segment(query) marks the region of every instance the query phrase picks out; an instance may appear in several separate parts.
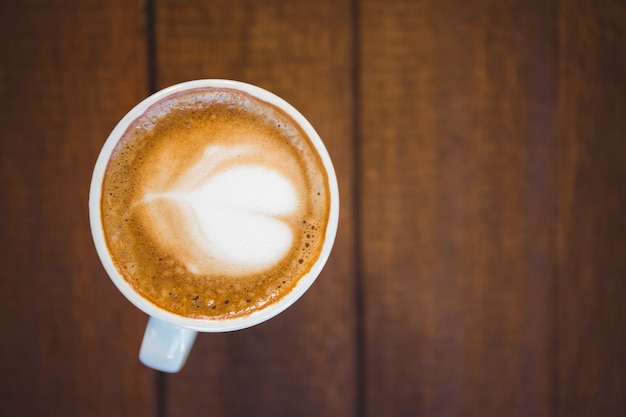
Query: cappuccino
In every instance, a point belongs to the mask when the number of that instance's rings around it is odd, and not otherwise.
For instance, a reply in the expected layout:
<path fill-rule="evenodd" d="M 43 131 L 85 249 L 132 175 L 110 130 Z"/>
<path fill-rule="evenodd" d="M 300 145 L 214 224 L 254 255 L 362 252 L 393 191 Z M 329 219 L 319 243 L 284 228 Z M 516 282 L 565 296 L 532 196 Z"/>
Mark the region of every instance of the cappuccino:
<path fill-rule="evenodd" d="M 242 91 L 226 88 L 207 87 L 179 92 L 164 98 L 151 106 L 128 127 L 112 152 L 103 178 L 100 204 L 102 226 L 108 251 L 118 272 L 137 293 L 160 308 L 181 316 L 196 319 L 224 319 L 246 316 L 284 298 L 316 262 L 322 250 L 329 220 L 330 192 L 328 175 L 316 148 L 304 131 L 287 113 L 271 104 Z"/>

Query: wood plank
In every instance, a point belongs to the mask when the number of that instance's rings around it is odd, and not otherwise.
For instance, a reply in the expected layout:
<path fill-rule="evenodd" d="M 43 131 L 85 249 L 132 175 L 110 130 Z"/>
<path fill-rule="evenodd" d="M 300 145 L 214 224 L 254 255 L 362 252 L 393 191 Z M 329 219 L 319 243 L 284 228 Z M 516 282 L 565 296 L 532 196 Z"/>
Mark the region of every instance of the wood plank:
<path fill-rule="evenodd" d="M 2 201 L 0 205 L 1 233 L 0 263 L 4 269 L 0 283 L 0 415 L 82 415 L 131 416 L 155 415 L 154 376 L 137 362 L 137 353 L 146 319 L 118 293 L 100 265 L 93 247 L 88 223 L 87 202 L 91 173 L 99 150 L 111 129 L 127 110 L 147 93 L 147 65 L 143 32 L 146 25 L 143 2 L 83 0 L 62 2 L 2 2 L 0 8 L 0 148 Z"/>
<path fill-rule="evenodd" d="M 270 90 L 289 101 L 309 119 L 325 142 L 334 161 L 339 179 L 342 209 L 338 237 L 330 260 L 321 276 L 308 293 L 285 313 L 257 327 L 230 334 L 199 334 L 187 365 L 180 374 L 169 375 L 164 379 L 165 415 L 287 415 L 308 416 L 331 415 L 352 416 L 356 409 L 356 345 L 354 237 L 352 191 L 353 186 L 352 57 L 351 13 L 349 1 L 249 1 L 233 0 L 208 2 L 163 0 L 155 4 L 157 86 L 162 87 L 185 80 L 200 78 L 227 78 L 249 82 Z"/>
<path fill-rule="evenodd" d="M 531 1 L 422 2 L 362 0 L 360 16 L 360 179 L 365 342 L 365 416 L 465 415 L 547 416 L 554 409 L 553 366 L 554 278 L 555 168 L 556 2 Z"/>
<path fill-rule="evenodd" d="M 559 90 L 559 200 L 558 327 L 558 384 L 559 416 L 622 416 L 626 407 L 626 236 L 626 62 L 626 4 L 621 1 L 581 1 L 561 2 Z"/>

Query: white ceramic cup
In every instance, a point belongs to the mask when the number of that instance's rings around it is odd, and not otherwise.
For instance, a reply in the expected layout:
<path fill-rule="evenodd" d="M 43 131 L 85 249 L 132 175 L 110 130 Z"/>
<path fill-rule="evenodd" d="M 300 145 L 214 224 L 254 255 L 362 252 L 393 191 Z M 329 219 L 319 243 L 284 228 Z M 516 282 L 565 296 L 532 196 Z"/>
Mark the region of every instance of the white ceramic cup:
<path fill-rule="evenodd" d="M 339 196 L 336 175 L 329 155 L 320 137 L 303 115 L 281 98 L 261 88 L 242 82 L 227 80 L 195 80 L 171 86 L 156 93 L 145 99 L 126 114 L 113 130 L 106 141 L 97 160 L 92 177 L 89 199 L 89 209 L 91 229 L 97 252 L 106 271 L 115 285 L 130 302 L 150 316 L 140 351 L 140 360 L 147 366 L 165 372 L 178 372 L 184 364 L 198 332 L 224 332 L 244 329 L 268 320 L 285 310 L 304 294 L 320 273 L 330 254 L 337 230 L 339 211 Z M 228 88 L 243 91 L 280 108 L 291 116 L 307 134 L 322 159 L 329 180 L 330 198 L 330 213 L 324 243 L 319 257 L 309 272 L 300 279 L 291 292 L 277 302 L 247 316 L 229 319 L 212 320 L 208 319 L 200 320 L 177 315 L 161 308 L 144 298 L 131 287 L 120 274 L 114 264 L 105 242 L 101 217 L 101 190 L 107 164 L 114 148 L 132 122 L 141 115 L 153 104 L 172 94 L 200 87 Z"/>

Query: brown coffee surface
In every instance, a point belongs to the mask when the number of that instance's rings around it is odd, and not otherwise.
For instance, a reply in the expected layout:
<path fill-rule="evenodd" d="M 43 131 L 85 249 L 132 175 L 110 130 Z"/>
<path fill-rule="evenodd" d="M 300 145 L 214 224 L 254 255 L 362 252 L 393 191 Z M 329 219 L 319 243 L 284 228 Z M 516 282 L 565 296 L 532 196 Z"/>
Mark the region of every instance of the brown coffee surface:
<path fill-rule="evenodd" d="M 186 317 L 219 319 L 244 316 L 282 299 L 311 268 L 318 258 L 323 245 L 329 214 L 329 185 L 324 166 L 310 139 L 291 117 L 276 107 L 245 93 L 229 89 L 202 88 L 172 95 L 155 104 L 131 124 L 116 146 L 108 163 L 102 186 L 101 212 L 105 239 L 117 270 L 136 291 L 152 303 L 166 310 Z"/>

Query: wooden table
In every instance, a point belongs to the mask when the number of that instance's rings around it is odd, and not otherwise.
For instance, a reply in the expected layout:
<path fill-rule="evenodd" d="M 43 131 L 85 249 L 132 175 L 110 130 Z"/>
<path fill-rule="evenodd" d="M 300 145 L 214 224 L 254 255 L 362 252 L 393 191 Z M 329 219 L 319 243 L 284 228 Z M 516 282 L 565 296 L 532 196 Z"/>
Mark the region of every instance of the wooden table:
<path fill-rule="evenodd" d="M 555 416 L 624 416 L 626 406 L 626 2 L 620 0 L 338 1 L 67 0 L 2 2 L 0 6 L 0 142 L 1 149 L 0 415 L 5 416 Z M 255 83 L 286 98 L 307 116 L 325 140 L 339 176 L 342 208 L 338 238 L 329 264 L 310 292 L 286 313 L 256 328 L 228 334 L 199 335 L 185 370 L 170 376 L 143 367 L 136 358 L 147 318 L 118 293 L 99 264 L 88 228 L 87 197 L 92 166 L 107 135 L 124 113 L 151 92 L 174 83 L 195 78 L 229 78 Z"/>

